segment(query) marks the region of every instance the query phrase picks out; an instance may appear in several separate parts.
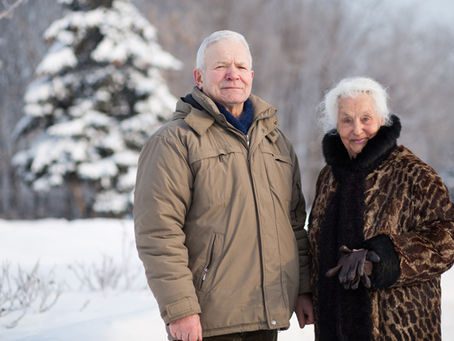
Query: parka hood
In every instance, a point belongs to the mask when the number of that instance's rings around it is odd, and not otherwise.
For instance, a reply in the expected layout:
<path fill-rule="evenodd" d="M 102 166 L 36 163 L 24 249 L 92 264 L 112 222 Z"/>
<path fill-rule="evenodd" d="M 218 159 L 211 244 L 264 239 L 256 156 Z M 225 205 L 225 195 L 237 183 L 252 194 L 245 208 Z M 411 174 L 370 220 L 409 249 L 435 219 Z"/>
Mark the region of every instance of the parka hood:
<path fill-rule="evenodd" d="M 200 134 L 202 134 L 215 122 L 225 126 L 229 125 L 223 114 L 219 110 L 215 102 L 207 96 L 198 88 L 194 87 L 191 93 L 181 98 L 177 103 L 175 112 L 171 120 L 183 119 L 196 131 Z M 277 118 L 276 114 L 277 110 L 271 105 L 257 96 L 251 94 L 250 99 L 254 108 L 254 121 L 260 120 L 271 119 L 266 124 L 272 124 L 274 127 L 277 126 Z"/>

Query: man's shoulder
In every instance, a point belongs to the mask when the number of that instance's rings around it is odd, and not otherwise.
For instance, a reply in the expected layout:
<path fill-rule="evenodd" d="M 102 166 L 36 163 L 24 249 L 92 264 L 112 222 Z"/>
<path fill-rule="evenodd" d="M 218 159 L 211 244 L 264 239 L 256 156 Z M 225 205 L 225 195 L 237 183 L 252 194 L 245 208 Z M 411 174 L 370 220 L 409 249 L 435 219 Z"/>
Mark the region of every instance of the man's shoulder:
<path fill-rule="evenodd" d="M 151 135 L 150 140 L 163 139 L 161 138 L 168 139 L 173 139 L 178 138 L 185 135 L 189 133 L 191 129 L 185 121 L 183 117 L 173 117 L 167 121 Z"/>

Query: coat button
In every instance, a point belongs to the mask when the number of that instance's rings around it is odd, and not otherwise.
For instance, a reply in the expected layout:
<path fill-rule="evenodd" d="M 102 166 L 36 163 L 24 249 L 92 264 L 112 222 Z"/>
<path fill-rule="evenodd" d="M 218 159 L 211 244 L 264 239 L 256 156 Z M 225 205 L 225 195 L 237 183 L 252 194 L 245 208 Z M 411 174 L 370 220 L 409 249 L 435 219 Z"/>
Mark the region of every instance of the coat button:
<path fill-rule="evenodd" d="M 277 324 L 276 320 L 272 320 L 271 323 L 272 325 L 276 325 Z"/>

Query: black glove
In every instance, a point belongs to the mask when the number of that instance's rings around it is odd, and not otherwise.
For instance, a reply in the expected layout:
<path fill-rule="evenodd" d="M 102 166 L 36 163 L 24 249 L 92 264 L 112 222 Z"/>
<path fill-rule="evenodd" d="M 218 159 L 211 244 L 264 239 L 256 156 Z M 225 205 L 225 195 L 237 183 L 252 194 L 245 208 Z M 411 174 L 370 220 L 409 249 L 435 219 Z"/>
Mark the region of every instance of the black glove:
<path fill-rule="evenodd" d="M 369 276 L 372 272 L 373 263 L 377 263 L 380 261 L 380 257 L 375 252 L 364 249 L 350 249 L 346 246 L 342 245 L 339 250 L 342 254 L 336 266 L 330 269 L 326 273 L 326 277 L 332 277 L 338 274 L 338 278 L 341 285 L 346 289 L 357 289 L 361 281 L 366 288 L 370 288 L 371 284 Z"/>

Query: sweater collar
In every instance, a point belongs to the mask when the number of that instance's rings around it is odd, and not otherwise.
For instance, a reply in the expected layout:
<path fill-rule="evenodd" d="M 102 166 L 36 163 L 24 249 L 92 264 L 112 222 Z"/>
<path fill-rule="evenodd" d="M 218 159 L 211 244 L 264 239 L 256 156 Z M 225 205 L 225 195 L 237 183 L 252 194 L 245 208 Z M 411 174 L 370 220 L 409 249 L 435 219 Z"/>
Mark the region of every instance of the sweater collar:
<path fill-rule="evenodd" d="M 220 111 L 225 117 L 227 121 L 237 129 L 241 131 L 242 133 L 246 135 L 253 121 L 254 117 L 254 109 L 251 100 L 247 99 L 244 103 L 243 108 L 243 112 L 239 117 L 235 117 L 233 114 L 222 105 L 216 102 L 215 102 L 217 106 Z"/>
<path fill-rule="evenodd" d="M 384 158 L 386 158 L 391 150 L 396 146 L 396 139 L 400 136 L 401 126 L 400 119 L 395 115 L 391 115 L 391 124 L 388 126 L 381 126 L 377 133 L 366 145 L 356 158 L 350 159 L 347 151 L 343 144 L 339 135 L 335 129 L 332 130 L 325 135 L 322 143 L 323 153 L 327 164 L 337 168 L 343 168 L 363 170 L 369 170 L 378 166 Z"/>

